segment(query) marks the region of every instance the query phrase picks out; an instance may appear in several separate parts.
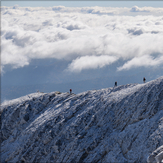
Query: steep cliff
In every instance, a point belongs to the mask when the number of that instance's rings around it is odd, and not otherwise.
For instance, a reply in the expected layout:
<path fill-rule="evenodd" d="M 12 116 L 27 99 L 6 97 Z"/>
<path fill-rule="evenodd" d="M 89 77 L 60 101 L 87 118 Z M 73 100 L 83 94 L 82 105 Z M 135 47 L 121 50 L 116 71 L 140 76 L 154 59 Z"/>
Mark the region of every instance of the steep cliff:
<path fill-rule="evenodd" d="M 163 77 L 158 79 L 144 84 L 129 84 L 106 89 L 89 91 L 75 95 L 76 94 L 62 93 L 57 92 L 49 93 L 35 93 L 10 101 L 3 103 L 1 107 L 1 133 L 0 137 L 1 145 L 1 161 L 4 162 L 48 162 L 87 162 L 85 163 L 94 162 L 122 162 L 147 162 L 147 158 L 149 162 L 152 160 L 155 161 L 155 155 L 151 153 L 163 144 Z M 151 159 L 147 157 L 151 155 Z"/>

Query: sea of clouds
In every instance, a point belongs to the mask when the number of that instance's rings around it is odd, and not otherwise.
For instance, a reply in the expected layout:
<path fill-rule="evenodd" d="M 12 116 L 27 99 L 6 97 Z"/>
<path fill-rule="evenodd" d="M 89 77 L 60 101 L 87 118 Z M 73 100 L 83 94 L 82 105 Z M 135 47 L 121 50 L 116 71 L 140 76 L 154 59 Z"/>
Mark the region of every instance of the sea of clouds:
<path fill-rule="evenodd" d="M 12 7 L 1 6 L 1 61 L 2 73 L 4 67 L 8 65 L 12 66 L 12 68 L 18 68 L 28 66 L 33 59 L 43 59 L 51 58 L 70 61 L 66 70 L 72 72 L 80 72 L 86 69 L 95 69 L 110 65 L 119 61 L 123 61 L 123 65 L 117 66 L 117 71 L 127 70 L 139 67 L 157 67 L 163 64 L 163 8 L 158 8 L 146 7 L 140 8 L 136 6 L 129 8 L 97 7 L 81 7 L 83 8 L 75 7 L 76 8 L 62 6 L 46 7 L 47 8 L 39 7 L 20 7 L 16 5 Z"/>

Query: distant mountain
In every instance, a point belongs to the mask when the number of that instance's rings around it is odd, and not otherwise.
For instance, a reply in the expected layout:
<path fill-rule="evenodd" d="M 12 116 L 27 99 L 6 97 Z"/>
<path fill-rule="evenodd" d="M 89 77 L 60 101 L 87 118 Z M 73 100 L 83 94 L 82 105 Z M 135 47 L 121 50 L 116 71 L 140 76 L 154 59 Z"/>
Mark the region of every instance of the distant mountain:
<path fill-rule="evenodd" d="M 1 106 L 1 130 L 0 134 L 1 152 L 1 162 L 66 162 L 84 162 L 88 163 L 90 162 L 107 163 L 117 162 L 121 163 L 126 162 L 156 162 L 156 160 L 161 162 L 163 154 L 163 83 L 163 77 L 161 77 L 156 80 L 142 84 L 129 84 L 97 90 L 87 91 L 79 94 L 59 93 L 61 92 L 43 93 L 39 92 L 31 94 L 9 101 L 5 101 Z"/>

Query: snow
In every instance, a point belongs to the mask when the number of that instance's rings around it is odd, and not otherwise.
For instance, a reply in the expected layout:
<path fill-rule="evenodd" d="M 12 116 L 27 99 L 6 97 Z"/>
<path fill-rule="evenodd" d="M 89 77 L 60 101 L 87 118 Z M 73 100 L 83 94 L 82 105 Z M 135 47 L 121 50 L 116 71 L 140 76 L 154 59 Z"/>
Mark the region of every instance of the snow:
<path fill-rule="evenodd" d="M 151 82 L 140 84 L 130 84 L 98 90 L 88 91 L 78 94 L 61 93 L 57 92 L 47 93 L 42 93 L 38 92 L 16 99 L 2 103 L 1 108 L 1 142 L 2 152 L 1 154 L 2 162 L 7 161 L 15 162 L 23 160 L 29 162 L 33 161 L 38 162 L 106 162 L 146 162 L 149 155 L 155 150 L 163 144 L 163 77 L 161 77 Z M 161 151 L 157 153 L 157 157 L 152 155 L 152 159 L 156 157 L 157 159 L 162 157 Z"/>

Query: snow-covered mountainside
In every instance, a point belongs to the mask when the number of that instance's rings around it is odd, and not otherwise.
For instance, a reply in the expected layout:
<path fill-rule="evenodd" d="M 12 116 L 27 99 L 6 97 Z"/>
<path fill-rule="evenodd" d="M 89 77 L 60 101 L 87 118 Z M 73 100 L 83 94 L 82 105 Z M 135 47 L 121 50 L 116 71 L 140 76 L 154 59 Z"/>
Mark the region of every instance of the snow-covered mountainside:
<path fill-rule="evenodd" d="M 163 76 L 158 79 L 144 84 L 129 84 L 106 89 L 89 91 L 75 95 L 76 94 L 62 93 L 57 92 L 49 93 L 34 93 L 2 104 L 1 109 L 1 133 L 0 137 L 1 145 L 1 162 L 7 162 L 52 162 L 66 163 L 87 162 L 85 163 L 96 162 L 102 163 L 119 162 L 121 163 L 126 162 L 153 162 L 157 159 L 161 158 L 163 149 L 162 144 L 163 146 Z M 152 152 L 156 150 L 158 152 Z"/>

